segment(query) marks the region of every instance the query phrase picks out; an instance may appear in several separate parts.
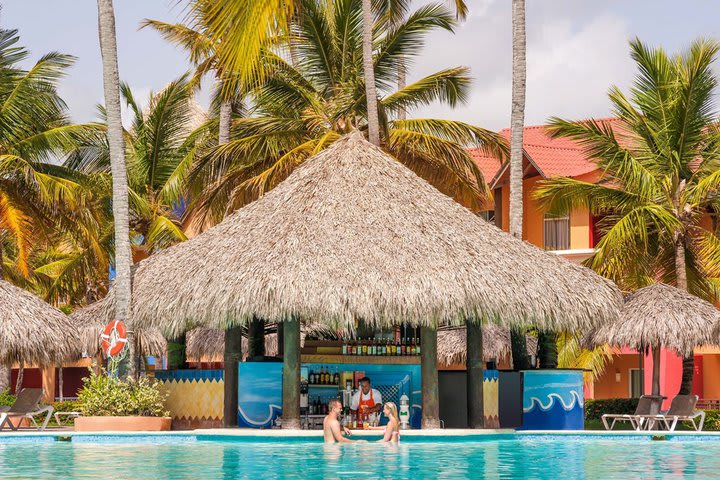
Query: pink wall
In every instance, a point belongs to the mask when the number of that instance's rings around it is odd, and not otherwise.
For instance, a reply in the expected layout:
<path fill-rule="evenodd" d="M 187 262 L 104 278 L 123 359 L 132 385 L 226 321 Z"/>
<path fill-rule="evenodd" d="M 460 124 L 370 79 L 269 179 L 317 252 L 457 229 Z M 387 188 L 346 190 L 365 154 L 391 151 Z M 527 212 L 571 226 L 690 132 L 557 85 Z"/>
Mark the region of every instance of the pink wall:
<path fill-rule="evenodd" d="M 623 348 L 606 367 L 606 373 L 596 380 L 593 386 L 593 391 L 587 391 L 586 394 L 598 394 L 598 398 L 606 398 L 629 395 L 627 388 L 627 375 L 629 368 L 637 368 L 638 363 L 635 359 L 638 352 L 632 349 Z M 660 394 L 667 397 L 663 404 L 664 409 L 668 408 L 672 399 L 679 391 L 682 375 L 682 358 L 670 350 L 662 350 L 660 359 L 661 363 Z M 697 394 L 700 398 L 704 398 L 704 390 L 713 386 L 705 384 L 707 380 L 704 375 L 703 360 L 703 355 L 695 355 L 695 370 L 693 382 L 693 394 Z M 645 393 L 649 394 L 652 389 L 652 374 L 653 366 L 651 353 L 647 353 L 644 360 L 644 385 Z M 616 370 L 620 371 L 622 378 L 621 382 L 615 386 L 615 374 Z M 618 395 L 617 389 L 619 385 L 623 389 L 624 395 Z"/>

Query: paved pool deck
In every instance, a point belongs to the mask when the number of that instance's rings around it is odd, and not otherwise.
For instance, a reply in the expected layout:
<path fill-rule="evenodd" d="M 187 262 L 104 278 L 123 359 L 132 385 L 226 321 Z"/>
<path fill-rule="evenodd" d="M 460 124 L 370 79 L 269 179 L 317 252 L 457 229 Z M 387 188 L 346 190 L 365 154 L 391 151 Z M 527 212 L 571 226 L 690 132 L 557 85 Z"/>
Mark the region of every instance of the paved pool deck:
<path fill-rule="evenodd" d="M 291 438 L 295 440 L 305 438 L 311 439 L 322 437 L 323 432 L 318 430 L 244 429 L 239 428 L 219 429 L 176 430 L 164 432 L 146 431 L 133 432 L 119 431 L 77 432 L 70 429 L 55 428 L 43 431 L 27 430 L 14 432 L 5 430 L 0 433 L 0 442 L 5 438 L 55 437 L 59 439 L 87 436 L 91 437 L 104 436 L 122 437 L 126 436 L 181 437 L 241 439 L 262 438 Z M 685 431 L 641 431 L 619 430 L 611 431 L 581 430 L 542 431 L 503 429 L 485 429 L 481 430 L 461 429 L 427 429 L 423 430 L 402 430 L 402 438 L 411 437 L 420 441 L 424 436 L 442 441 L 442 437 L 451 438 L 514 437 L 532 436 L 605 437 L 633 436 L 642 437 L 669 436 L 678 437 L 704 437 L 720 439 L 720 431 L 705 432 Z M 377 431 L 359 431 L 353 431 L 353 438 L 378 438 L 381 433 Z"/>

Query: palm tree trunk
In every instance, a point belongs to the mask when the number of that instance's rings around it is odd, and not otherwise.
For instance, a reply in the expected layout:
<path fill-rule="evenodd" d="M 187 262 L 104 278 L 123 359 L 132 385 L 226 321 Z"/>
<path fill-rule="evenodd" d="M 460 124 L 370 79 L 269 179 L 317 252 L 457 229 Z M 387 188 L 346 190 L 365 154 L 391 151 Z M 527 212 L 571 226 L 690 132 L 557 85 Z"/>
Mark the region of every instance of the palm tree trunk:
<path fill-rule="evenodd" d="M 407 70 L 406 65 L 404 59 L 401 60 L 398 66 L 398 90 L 402 90 L 406 87 L 407 77 Z M 405 120 L 407 117 L 407 112 L 405 108 L 401 107 L 398 112 L 398 120 Z"/>
<path fill-rule="evenodd" d="M 688 291 L 687 272 L 685 254 L 685 236 L 679 235 L 676 241 L 675 250 L 676 287 L 684 291 Z M 682 376 L 679 394 L 686 395 L 691 394 L 692 390 L 694 370 L 694 355 L 692 354 L 687 357 L 684 357 L 682 361 Z"/>
<path fill-rule="evenodd" d="M 230 142 L 230 134 L 232 114 L 232 102 L 229 100 L 225 100 L 220 104 L 219 121 L 219 127 L 218 142 L 220 145 Z"/>
<path fill-rule="evenodd" d="M 525 336 L 525 332 L 523 329 L 511 328 L 511 353 L 514 371 L 526 370 L 532 368 L 530 359 L 527 353 L 527 345 Z"/>
<path fill-rule="evenodd" d="M 375 145 L 380 146 L 378 104 L 375 80 L 373 58 L 373 50 L 372 46 L 373 40 L 372 25 L 373 27 L 372 0 L 362 0 L 363 16 L 363 64 L 365 84 L 367 108 L 368 130 L 369 141 Z"/>
<path fill-rule="evenodd" d="M 557 368 L 558 362 L 557 337 L 556 333 L 545 331 L 540 331 L 538 334 L 538 352 L 539 368 L 548 369 Z"/>
<path fill-rule="evenodd" d="M 16 396 L 21 391 L 23 383 L 24 375 L 24 368 L 23 364 L 19 364 L 18 373 L 16 381 L 15 392 Z"/>
<path fill-rule="evenodd" d="M 115 291 L 115 319 L 124 322 L 128 325 L 128 339 L 127 343 L 128 373 L 132 378 L 137 376 L 136 370 L 134 336 L 130 314 L 131 290 L 131 269 L 132 261 L 129 234 L 129 218 L 128 191 L 120 101 L 120 82 L 118 68 L 114 13 L 112 0 L 97 0 L 99 36 L 103 68 L 103 79 L 107 126 L 107 135 L 110 153 L 113 196 L 112 206 L 114 219 L 115 245 L 115 266 L 116 276 L 113 287 Z"/>
<path fill-rule="evenodd" d="M 523 140 L 525 97 L 526 71 L 525 46 L 525 5 L 524 0 L 512 0 L 512 53 L 513 59 L 510 158 L 509 233 L 519 239 L 523 238 Z M 525 333 L 516 329 L 511 329 L 512 352 L 514 369 L 519 370 L 529 368 L 529 360 L 527 356 L 527 351 Z"/>
<path fill-rule="evenodd" d="M 4 364 L 0 364 L 0 394 L 9 388 L 11 384 L 11 366 Z M 0 280 L 4 280 L 3 271 L 3 254 L 4 238 L 2 233 L 0 231 Z"/>
<path fill-rule="evenodd" d="M 248 326 L 248 359 L 257 359 L 265 356 L 265 325 L 263 320 L 254 317 Z"/>
<path fill-rule="evenodd" d="M 59 400 L 60 402 L 64 401 L 64 395 L 63 390 L 64 384 L 63 373 L 63 369 L 61 365 L 58 369 L 58 380 L 59 396 Z"/>
<path fill-rule="evenodd" d="M 652 387 L 651 393 L 654 397 L 660 395 L 660 347 L 652 347 L 653 366 Z"/>
<path fill-rule="evenodd" d="M 526 77 L 526 57 L 525 50 L 526 46 L 525 27 L 525 5 L 524 0 L 512 0 L 513 52 L 511 128 L 510 153 L 510 168 L 509 229 L 511 234 L 517 238 L 522 239 L 523 231 L 523 185 L 522 181 L 523 159 L 523 139 Z"/>

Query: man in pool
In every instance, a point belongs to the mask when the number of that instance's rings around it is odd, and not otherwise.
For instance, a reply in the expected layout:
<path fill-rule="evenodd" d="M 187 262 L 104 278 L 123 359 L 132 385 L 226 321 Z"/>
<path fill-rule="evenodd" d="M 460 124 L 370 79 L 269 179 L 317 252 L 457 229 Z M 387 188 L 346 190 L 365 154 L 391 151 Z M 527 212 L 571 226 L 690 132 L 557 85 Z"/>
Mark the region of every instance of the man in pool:
<path fill-rule="evenodd" d="M 350 440 L 343 435 L 351 435 L 351 432 L 346 428 L 340 426 L 339 418 L 342 411 L 342 403 L 337 399 L 331 399 L 328 404 L 328 410 L 329 412 L 323 420 L 324 442 L 327 443 L 336 443 L 353 442 L 356 440 Z"/>

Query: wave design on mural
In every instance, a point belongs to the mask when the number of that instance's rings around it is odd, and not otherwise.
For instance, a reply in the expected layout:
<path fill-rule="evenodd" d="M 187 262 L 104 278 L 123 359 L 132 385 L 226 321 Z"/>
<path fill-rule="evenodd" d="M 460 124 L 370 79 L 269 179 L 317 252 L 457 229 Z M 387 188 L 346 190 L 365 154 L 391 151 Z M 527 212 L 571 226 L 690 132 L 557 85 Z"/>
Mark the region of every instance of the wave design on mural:
<path fill-rule="evenodd" d="M 254 404 L 246 405 L 246 409 L 251 410 L 250 414 L 243 410 L 242 406 L 238 405 L 238 410 L 242 421 L 248 426 L 255 427 L 268 427 L 272 425 L 273 420 L 281 415 L 282 409 L 280 405 L 270 404 L 258 404 L 256 405 L 262 407 L 259 409 L 253 409 Z"/>
<path fill-rule="evenodd" d="M 569 393 L 569 398 L 567 399 L 563 397 L 563 395 L 556 393 L 549 393 L 543 397 L 548 400 L 545 405 L 540 398 L 534 397 L 530 397 L 530 406 L 523 405 L 523 411 L 527 413 L 537 409 L 545 412 L 551 410 L 556 403 L 562 406 L 565 411 L 570 411 L 575 409 L 576 405 L 582 405 L 583 401 L 576 389 L 568 392 L 563 392 L 563 394 Z M 557 402 L 553 400 L 557 398 Z"/>

